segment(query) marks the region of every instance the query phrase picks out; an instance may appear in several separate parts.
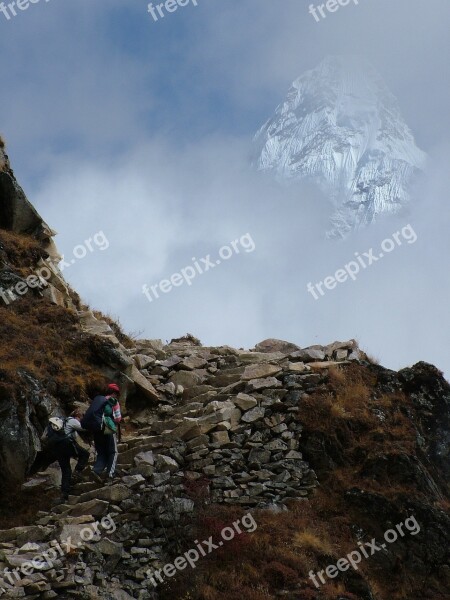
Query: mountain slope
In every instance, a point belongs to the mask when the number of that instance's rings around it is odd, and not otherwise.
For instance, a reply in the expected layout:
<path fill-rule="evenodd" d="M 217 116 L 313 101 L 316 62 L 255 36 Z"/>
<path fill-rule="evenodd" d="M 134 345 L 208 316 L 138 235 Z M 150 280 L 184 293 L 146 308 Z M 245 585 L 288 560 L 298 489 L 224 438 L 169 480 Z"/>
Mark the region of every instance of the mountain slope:
<path fill-rule="evenodd" d="M 274 116 L 265 123 L 255 137 L 254 146 L 255 164 L 258 169 L 273 172 L 279 179 L 293 181 L 309 178 L 317 182 L 329 197 L 334 209 L 330 236 L 343 238 L 353 229 L 371 224 L 380 214 L 395 213 L 410 200 L 410 185 L 413 178 L 425 164 L 425 155 L 416 145 L 412 134 L 402 117 L 396 99 L 370 64 L 359 58 L 338 56 L 325 58 L 318 67 L 305 73 L 294 82 L 284 102 L 278 106 Z"/>

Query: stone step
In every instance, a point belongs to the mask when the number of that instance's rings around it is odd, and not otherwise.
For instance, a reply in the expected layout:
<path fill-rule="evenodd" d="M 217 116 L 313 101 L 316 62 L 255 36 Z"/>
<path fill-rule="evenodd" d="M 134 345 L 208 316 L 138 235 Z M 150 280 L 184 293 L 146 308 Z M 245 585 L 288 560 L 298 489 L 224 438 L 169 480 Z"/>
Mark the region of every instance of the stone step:
<path fill-rule="evenodd" d="M 130 440 L 128 446 L 128 450 L 139 448 L 143 447 L 145 445 L 152 444 L 156 447 L 161 444 L 168 439 L 164 436 L 158 435 L 148 435 L 150 436 L 142 435 L 144 436 L 137 437 Z"/>
<path fill-rule="evenodd" d="M 172 443 L 169 439 L 163 442 L 152 442 L 144 444 L 142 446 L 131 449 L 122 454 L 119 454 L 117 464 L 121 467 L 127 467 L 131 468 L 134 467 L 134 458 L 142 452 L 146 452 L 151 450 L 155 450 L 161 448 L 166 448 L 171 447 Z"/>
<path fill-rule="evenodd" d="M 151 442 L 157 444 L 162 444 L 168 441 L 170 438 L 167 434 L 163 434 L 155 435 L 155 433 L 151 427 L 141 429 L 141 435 L 128 439 L 128 443 L 130 448 L 134 447 L 135 444 L 138 444 L 143 441 L 147 442 Z"/>

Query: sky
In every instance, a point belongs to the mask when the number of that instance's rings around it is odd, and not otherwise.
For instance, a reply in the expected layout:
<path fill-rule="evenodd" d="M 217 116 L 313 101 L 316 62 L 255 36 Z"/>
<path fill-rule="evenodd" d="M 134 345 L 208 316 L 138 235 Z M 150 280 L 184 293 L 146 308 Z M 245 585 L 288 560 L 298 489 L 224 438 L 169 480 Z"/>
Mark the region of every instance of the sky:
<path fill-rule="evenodd" d="M 450 3 L 446 0 L 354 0 L 317 22 L 309 12 L 310 0 L 197 0 L 154 21 L 145 1 L 121 2 L 115 0 L 39 0 L 14 16 L 0 12 L 0 49 L 3 60 L 0 127 L 17 178 L 46 221 L 58 232 L 56 243 L 66 258 L 91 238 L 92 249 L 64 270 L 64 275 L 90 306 L 118 318 L 126 330 L 142 337 L 168 340 L 190 332 L 207 344 L 250 348 L 267 337 L 286 339 L 303 347 L 353 338 L 384 365 L 397 370 L 423 359 L 450 373 L 448 346 L 450 285 L 447 267 L 450 247 L 448 202 L 450 145 L 448 136 L 450 93 L 448 68 Z M 250 168 L 252 137 L 284 98 L 293 80 L 331 54 L 363 54 L 376 67 L 395 96 L 420 148 L 430 156 L 428 171 L 417 184 L 410 206 L 400 215 L 379 222 L 337 244 L 323 239 L 329 213 L 321 191 L 307 185 L 285 187 Z M 354 258 L 355 252 L 364 253 L 409 224 L 418 240 L 404 243 L 379 261 L 317 300 L 307 291 L 306 283 L 321 281 Z M 182 271 L 196 276 L 150 299 L 142 291 Z"/>

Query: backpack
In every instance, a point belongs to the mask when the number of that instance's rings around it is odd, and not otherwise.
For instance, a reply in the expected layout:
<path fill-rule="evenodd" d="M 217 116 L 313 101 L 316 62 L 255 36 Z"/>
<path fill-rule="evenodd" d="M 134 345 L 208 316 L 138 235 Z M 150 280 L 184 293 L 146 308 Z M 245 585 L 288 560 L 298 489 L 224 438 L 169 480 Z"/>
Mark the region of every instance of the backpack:
<path fill-rule="evenodd" d="M 103 414 L 102 419 L 102 427 L 101 429 L 104 435 L 112 435 L 116 433 L 117 431 L 117 427 L 113 419 L 110 417 Z"/>
<path fill-rule="evenodd" d="M 65 429 L 67 418 L 63 419 L 58 417 L 51 417 L 49 421 L 46 432 L 46 438 L 48 446 L 56 446 L 62 442 L 66 442 L 71 440 L 70 436 L 65 433 Z"/>
<path fill-rule="evenodd" d="M 103 420 L 103 416 L 104 410 L 108 401 L 104 396 L 96 396 L 89 407 L 81 421 L 81 427 L 85 430 L 95 433 L 98 433 L 102 431 Z"/>

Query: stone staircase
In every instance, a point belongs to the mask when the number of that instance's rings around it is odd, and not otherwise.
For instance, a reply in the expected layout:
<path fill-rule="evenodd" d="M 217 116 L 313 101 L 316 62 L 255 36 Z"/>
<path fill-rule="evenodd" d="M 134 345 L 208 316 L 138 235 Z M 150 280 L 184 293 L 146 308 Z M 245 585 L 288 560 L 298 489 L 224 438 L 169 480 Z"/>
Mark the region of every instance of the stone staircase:
<path fill-rule="evenodd" d="M 119 446 L 120 456 L 118 473 L 111 483 L 103 484 L 88 480 L 75 484 L 67 503 L 54 506 L 47 512 L 38 513 L 35 525 L 0 531 L 0 598 L 23 598 L 27 600 L 80 597 L 125 600 L 129 598 L 153 598 L 152 586 L 145 573 L 150 568 L 158 568 L 164 565 L 168 548 L 168 533 L 182 514 L 192 513 L 194 506 L 184 492 L 182 483 L 184 475 L 181 471 L 177 474 L 158 470 L 157 464 L 164 466 L 153 449 L 161 451 L 169 446 L 169 442 L 156 436 L 128 436 Z M 105 561 L 114 567 L 115 582 L 106 584 L 104 570 Z M 43 560 L 39 568 L 26 568 L 39 555 L 45 558 L 50 552 L 50 560 Z M 52 549 L 57 545 L 64 550 L 52 561 Z M 129 578 L 132 572 L 134 577 L 126 584 L 119 580 Z M 85 589 L 86 596 L 81 595 L 79 589 Z M 68 539 L 71 547 L 66 551 Z"/>
<path fill-rule="evenodd" d="M 67 503 L 38 514 L 35 525 L 0 532 L 0 597 L 50 600 L 76 598 L 118 600 L 157 598 L 146 571 L 162 568 L 184 537 L 182 521 L 190 522 L 195 504 L 189 496 L 190 485 L 197 485 L 205 491 L 203 502 L 239 505 L 246 509 L 282 506 L 288 501 L 305 500 L 317 484 L 316 474 L 303 459 L 301 448 L 301 400 L 325 384 L 329 368 L 346 365 L 360 356 L 353 341 L 308 349 L 264 352 L 237 351 L 228 347 L 205 348 L 182 341 L 160 348 L 150 341 L 128 352 L 129 360 L 142 367 L 138 374 L 159 394 L 160 402 L 155 406 L 152 392 L 145 407 L 128 418 L 127 429 L 135 431 L 125 436 L 119 447 L 118 477 L 106 486 L 89 480 L 75 485 Z M 53 560 L 44 560 L 40 568 L 23 569 L 23 565 L 39 555 L 51 552 L 56 543 L 62 546 L 69 538 L 74 545 Z M 3 569 L 21 569 L 17 583 L 14 587 Z"/>

